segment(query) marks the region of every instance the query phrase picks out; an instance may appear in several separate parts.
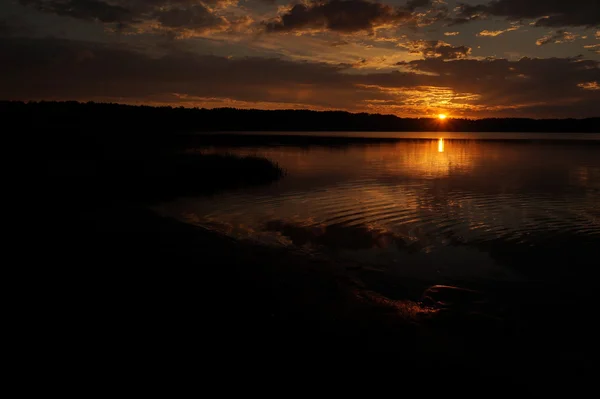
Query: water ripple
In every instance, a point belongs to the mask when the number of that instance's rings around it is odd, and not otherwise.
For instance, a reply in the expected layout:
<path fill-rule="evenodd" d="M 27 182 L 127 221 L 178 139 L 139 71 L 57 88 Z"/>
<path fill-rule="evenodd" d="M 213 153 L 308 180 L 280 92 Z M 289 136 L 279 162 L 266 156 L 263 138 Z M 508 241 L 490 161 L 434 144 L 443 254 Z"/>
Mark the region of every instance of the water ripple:
<path fill-rule="evenodd" d="M 303 245 L 330 246 L 338 250 L 365 249 L 371 246 L 378 251 L 370 260 L 388 257 L 390 262 L 396 262 L 396 256 L 384 251 L 385 247 L 396 247 L 430 253 L 458 245 L 505 250 L 505 245 L 544 246 L 552 247 L 561 242 L 600 243 L 600 158 L 597 147 L 571 145 L 563 147 L 550 145 L 465 142 L 447 140 L 444 153 L 438 153 L 437 141 L 401 143 L 390 146 L 356 146 L 343 151 L 333 152 L 317 148 L 309 151 L 293 149 L 255 151 L 278 162 L 288 170 L 288 177 L 271 187 L 222 194 L 212 198 L 182 199 L 163 206 L 161 211 L 169 215 L 195 214 L 193 221 L 237 235 L 278 243 L 294 242 Z M 295 151 L 301 151 L 297 157 L 289 157 Z"/>

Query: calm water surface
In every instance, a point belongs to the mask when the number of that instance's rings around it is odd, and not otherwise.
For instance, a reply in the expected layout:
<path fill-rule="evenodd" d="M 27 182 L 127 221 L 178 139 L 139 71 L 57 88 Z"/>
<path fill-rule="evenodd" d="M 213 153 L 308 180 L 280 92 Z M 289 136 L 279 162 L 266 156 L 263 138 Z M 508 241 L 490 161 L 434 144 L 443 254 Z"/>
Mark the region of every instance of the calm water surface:
<path fill-rule="evenodd" d="M 600 239 L 600 135 L 583 135 L 587 142 L 575 140 L 556 142 L 558 135 L 519 135 L 529 140 L 514 140 L 515 134 L 421 134 L 418 140 L 412 136 L 393 143 L 369 143 L 338 146 L 269 146 L 204 149 L 210 151 L 263 156 L 277 162 L 288 171 L 286 178 L 269 186 L 224 193 L 213 197 L 183 198 L 162 205 L 158 211 L 184 221 L 208 227 L 238 238 L 256 240 L 266 245 L 287 246 L 314 255 L 354 261 L 395 274 L 442 281 L 473 280 L 511 280 L 527 278 L 563 278 L 567 273 L 577 272 L 580 278 L 596 264 Z M 464 136 L 478 139 L 465 140 Z"/>

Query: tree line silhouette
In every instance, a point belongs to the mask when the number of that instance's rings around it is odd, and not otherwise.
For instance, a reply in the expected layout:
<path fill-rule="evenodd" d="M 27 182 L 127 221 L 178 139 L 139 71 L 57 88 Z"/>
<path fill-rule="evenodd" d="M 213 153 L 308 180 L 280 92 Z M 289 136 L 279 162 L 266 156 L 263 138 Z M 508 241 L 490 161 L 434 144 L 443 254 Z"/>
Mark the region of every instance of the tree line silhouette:
<path fill-rule="evenodd" d="M 270 110 L 223 108 L 212 109 L 200 108 L 136 106 L 111 103 L 51 102 L 47 101 L 29 102 L 3 101 L 0 105 L 0 115 L 5 122 L 13 122 L 21 129 L 40 129 L 56 131 L 76 131 L 99 132 L 106 134 L 127 132 L 133 135 L 144 134 L 164 134 L 188 132 L 233 131 L 444 131 L 477 132 L 600 132 L 600 118 L 574 119 L 538 119 L 516 118 L 462 119 L 448 119 L 442 122 L 435 118 L 402 118 L 392 115 L 353 113 L 341 111 L 281 110 Z"/>

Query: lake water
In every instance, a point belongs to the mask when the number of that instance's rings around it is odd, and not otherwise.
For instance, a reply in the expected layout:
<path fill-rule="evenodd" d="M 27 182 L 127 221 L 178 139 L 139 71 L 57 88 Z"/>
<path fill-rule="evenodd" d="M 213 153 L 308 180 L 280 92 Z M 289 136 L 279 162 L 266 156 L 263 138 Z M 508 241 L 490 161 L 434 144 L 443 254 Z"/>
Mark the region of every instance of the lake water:
<path fill-rule="evenodd" d="M 205 148 L 205 151 L 264 156 L 280 164 L 288 175 L 273 185 L 218 194 L 212 197 L 183 198 L 161 205 L 159 211 L 163 214 L 219 231 L 236 238 L 255 240 L 265 245 L 286 246 L 310 255 L 354 262 L 392 274 L 442 282 L 538 279 L 565 279 L 574 274 L 583 278 L 595 268 L 600 249 L 600 135 L 575 135 L 504 133 L 331 133 L 327 135 L 399 138 L 394 142 L 354 142 L 344 145 L 280 145 L 276 134 L 272 142 L 258 146 Z"/>

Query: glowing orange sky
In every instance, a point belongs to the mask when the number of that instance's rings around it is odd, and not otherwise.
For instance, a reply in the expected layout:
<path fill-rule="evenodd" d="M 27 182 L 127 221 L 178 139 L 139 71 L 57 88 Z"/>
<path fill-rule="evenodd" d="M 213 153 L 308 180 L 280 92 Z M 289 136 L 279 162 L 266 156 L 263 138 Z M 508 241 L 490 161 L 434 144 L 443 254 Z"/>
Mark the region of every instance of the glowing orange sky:
<path fill-rule="evenodd" d="M 259 1 L 251 0 L 98 0 L 92 3 L 72 0 L 23 0 L 0 3 L 0 49 L 4 55 L 0 71 L 0 99 L 31 100 L 87 100 L 193 107 L 236 107 L 240 108 L 340 110 L 393 114 L 400 116 L 434 117 L 442 113 L 454 117 L 597 117 L 600 98 L 600 14 L 594 11 L 594 1 L 571 0 L 568 6 L 534 0 L 308 0 L 302 3 L 292 0 Z"/>

